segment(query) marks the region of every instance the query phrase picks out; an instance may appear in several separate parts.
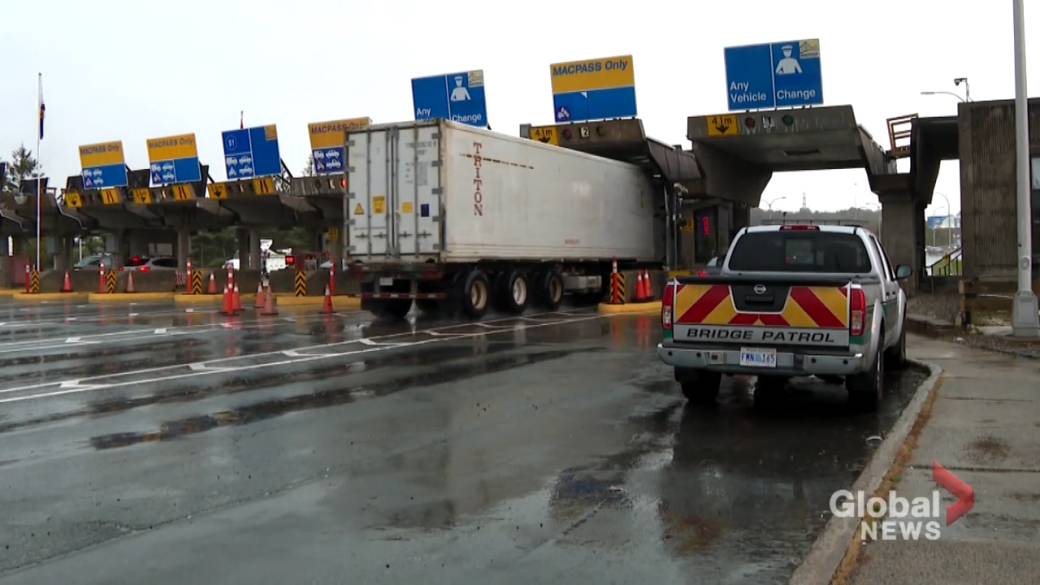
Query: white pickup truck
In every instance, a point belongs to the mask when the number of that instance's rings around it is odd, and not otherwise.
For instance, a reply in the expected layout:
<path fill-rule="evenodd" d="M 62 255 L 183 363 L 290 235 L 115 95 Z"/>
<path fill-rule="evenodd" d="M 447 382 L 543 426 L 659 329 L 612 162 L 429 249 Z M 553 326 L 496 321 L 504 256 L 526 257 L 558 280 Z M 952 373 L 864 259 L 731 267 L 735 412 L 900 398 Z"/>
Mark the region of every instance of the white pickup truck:
<path fill-rule="evenodd" d="M 658 348 L 659 357 L 675 368 L 675 377 L 689 401 L 714 403 L 723 373 L 757 375 L 756 392 L 775 392 L 792 376 L 843 377 L 852 403 L 864 409 L 876 409 L 883 393 L 885 366 L 900 366 L 905 359 L 905 318 L 906 296 L 898 282 L 911 276 L 910 266 L 892 267 L 878 239 L 868 230 L 855 226 L 786 225 L 745 228 L 736 236 L 719 270 L 671 281 L 665 288 L 661 315 L 665 338 Z"/>

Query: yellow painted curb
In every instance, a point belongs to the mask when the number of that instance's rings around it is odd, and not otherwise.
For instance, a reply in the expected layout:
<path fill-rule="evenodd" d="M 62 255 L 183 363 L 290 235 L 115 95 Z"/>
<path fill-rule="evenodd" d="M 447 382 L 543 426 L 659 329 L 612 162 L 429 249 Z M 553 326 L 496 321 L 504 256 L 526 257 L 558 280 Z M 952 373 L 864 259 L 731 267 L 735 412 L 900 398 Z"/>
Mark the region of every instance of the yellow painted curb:
<path fill-rule="evenodd" d="M 659 313 L 661 310 L 661 301 L 651 301 L 651 302 L 616 305 L 602 303 L 598 305 L 598 312 L 602 314 L 644 314 Z"/>
<path fill-rule="evenodd" d="M 170 292 L 149 292 L 127 293 L 101 293 L 91 292 L 88 297 L 89 302 L 94 303 L 114 303 L 168 301 L 174 299 L 174 293 Z"/>
<path fill-rule="evenodd" d="M 223 300 L 223 293 L 210 295 L 212 294 L 189 295 L 181 293 L 173 295 L 174 302 L 178 304 L 185 304 L 200 305 L 204 304 L 215 305 L 221 304 Z M 243 306 L 250 305 L 255 301 L 255 293 L 241 294 L 240 295 Z"/>
<path fill-rule="evenodd" d="M 61 301 L 69 300 L 78 301 L 88 300 L 88 293 L 82 292 L 59 293 L 61 292 L 47 293 L 34 293 L 16 292 L 11 295 L 14 300 L 30 302 Z"/>
<path fill-rule="evenodd" d="M 277 303 L 279 307 L 307 307 L 311 306 L 320 307 L 324 304 L 324 296 L 304 296 L 298 297 L 288 293 L 276 293 Z M 345 295 L 336 295 L 332 297 L 333 301 L 333 306 L 336 310 L 345 309 L 360 309 L 361 301 L 360 297 Z"/>
<path fill-rule="evenodd" d="M 5 298 L 12 297 L 16 294 L 20 292 L 24 292 L 24 289 L 0 289 L 0 298 Z"/>

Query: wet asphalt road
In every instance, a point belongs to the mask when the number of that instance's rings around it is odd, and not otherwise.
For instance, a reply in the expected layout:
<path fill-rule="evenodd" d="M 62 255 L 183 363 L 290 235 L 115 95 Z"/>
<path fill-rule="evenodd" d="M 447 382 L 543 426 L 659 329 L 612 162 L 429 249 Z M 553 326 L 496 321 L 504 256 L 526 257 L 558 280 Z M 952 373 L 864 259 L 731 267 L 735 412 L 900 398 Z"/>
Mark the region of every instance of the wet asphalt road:
<path fill-rule="evenodd" d="M 830 493 L 853 482 L 874 447 L 869 437 L 885 433 L 924 375 L 911 370 L 891 377 L 885 405 L 877 415 L 849 412 L 842 388 L 814 380 L 799 380 L 781 405 L 768 409 L 753 407 L 754 378 L 726 378 L 717 408 L 688 407 L 653 350 L 660 337 L 656 316 L 601 316 L 586 308 L 485 319 L 480 325 L 423 318 L 409 323 L 372 323 L 368 313 L 248 315 L 229 320 L 201 307 L 190 313 L 171 305 L 25 305 L 0 301 L 0 583 L 330 583 L 785 582 L 825 523 Z"/>

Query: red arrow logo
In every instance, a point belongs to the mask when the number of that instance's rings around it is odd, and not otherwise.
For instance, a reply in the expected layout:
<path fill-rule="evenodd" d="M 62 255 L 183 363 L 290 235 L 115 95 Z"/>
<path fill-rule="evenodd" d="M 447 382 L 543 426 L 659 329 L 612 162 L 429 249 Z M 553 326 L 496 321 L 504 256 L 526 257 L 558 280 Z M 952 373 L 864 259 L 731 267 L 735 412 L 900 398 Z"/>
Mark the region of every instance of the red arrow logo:
<path fill-rule="evenodd" d="M 933 462 L 933 479 L 935 483 L 957 497 L 957 501 L 947 508 L 946 526 L 950 526 L 974 507 L 975 501 L 975 494 L 973 488 L 937 462 Z"/>

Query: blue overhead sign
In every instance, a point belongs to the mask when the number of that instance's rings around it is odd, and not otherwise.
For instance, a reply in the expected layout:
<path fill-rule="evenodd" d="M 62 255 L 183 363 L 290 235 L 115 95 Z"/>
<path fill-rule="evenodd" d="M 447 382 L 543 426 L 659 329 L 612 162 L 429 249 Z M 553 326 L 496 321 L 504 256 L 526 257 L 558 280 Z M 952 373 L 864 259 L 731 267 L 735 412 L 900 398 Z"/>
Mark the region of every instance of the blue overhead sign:
<path fill-rule="evenodd" d="M 201 181 L 201 169 L 197 151 L 195 134 L 185 134 L 147 140 L 151 183 L 157 185 L 167 185 L 181 183 Z"/>
<path fill-rule="evenodd" d="M 230 181 L 266 176 L 277 176 L 281 174 L 281 163 L 276 129 L 275 125 L 264 126 L 223 132 L 223 146 L 227 177 Z"/>
<path fill-rule="evenodd" d="M 574 122 L 598 119 L 633 117 L 637 115 L 634 80 L 634 71 L 632 55 L 555 64 L 550 65 L 550 70 L 554 103 L 554 117 L 556 122 Z"/>
<path fill-rule="evenodd" d="M 124 164 L 87 168 L 82 169 L 83 184 L 85 189 L 97 189 L 121 187 L 126 187 L 128 184 L 128 176 L 126 168 Z"/>
<path fill-rule="evenodd" d="M 728 107 L 730 111 L 812 105 L 823 104 L 822 78 L 819 39 L 805 40 L 725 48 Z"/>
<path fill-rule="evenodd" d="M 412 79 L 413 102 L 415 110 L 415 120 L 420 121 L 436 119 L 446 119 L 474 126 L 486 127 L 488 122 L 482 69 L 474 71 Z"/>

